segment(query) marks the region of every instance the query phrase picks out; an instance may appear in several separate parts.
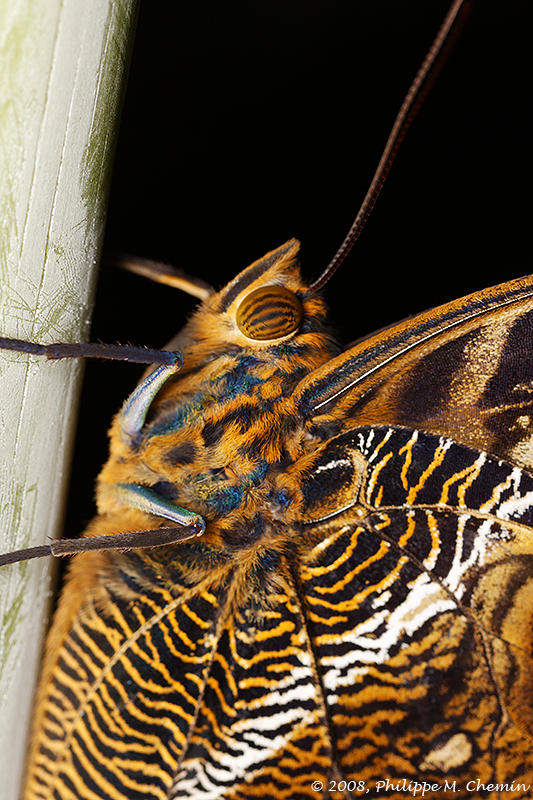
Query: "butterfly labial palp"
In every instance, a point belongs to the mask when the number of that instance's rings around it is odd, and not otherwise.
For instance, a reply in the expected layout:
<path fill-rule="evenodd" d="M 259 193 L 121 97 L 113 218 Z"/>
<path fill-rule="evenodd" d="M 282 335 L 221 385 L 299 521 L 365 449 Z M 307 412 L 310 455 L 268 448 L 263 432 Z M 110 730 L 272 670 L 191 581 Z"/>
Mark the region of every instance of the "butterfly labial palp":
<path fill-rule="evenodd" d="M 361 308 L 369 303 L 373 303 L 376 307 L 375 316 L 379 314 L 378 310 L 381 303 L 380 291 L 383 292 L 382 277 L 375 281 L 377 271 L 374 267 L 374 277 L 373 284 L 376 289 L 372 297 L 368 291 L 364 300 L 361 299 L 361 293 L 364 297 L 364 292 L 357 291 L 352 289 L 351 293 L 352 297 L 351 301 L 353 309 L 352 316 L 356 316 L 355 312 L 359 312 Z M 453 758 L 446 749 L 444 739 L 432 752 L 433 762 L 437 763 L 439 759 L 448 758 L 448 764 L 451 764 Z M 292 190 L 291 175 L 286 175 L 286 183 L 280 187 L 278 182 L 277 190 L 278 196 L 281 191 L 286 191 L 289 196 Z M 319 465 L 322 469 L 323 473 L 328 471 L 328 469 L 332 469 L 334 464 L 342 459 L 332 457 L 331 459 L 323 464 Z M 427 281 L 432 275 L 434 268 L 430 269 L 426 269 L 424 275 L 428 276 Z M 407 441 L 401 443 L 401 447 L 405 448 L 409 446 Z M 281 115 L 286 126 L 287 123 L 287 115 Z M 402 263 L 400 267 L 406 274 L 406 266 Z M 392 259 L 385 264 L 395 263 Z M 463 740 L 455 739 L 455 744 Z M 365 441 L 368 446 L 369 439 L 366 439 Z M 403 316 L 403 311 L 402 313 L 395 316 Z M 190 255 L 188 261 L 193 260 Z M 210 260 L 215 260 L 213 255 Z M 455 294 L 458 292 L 453 292 L 450 294 Z M 412 302 L 411 297 L 409 302 Z M 382 271 L 385 273 L 385 269 Z"/>

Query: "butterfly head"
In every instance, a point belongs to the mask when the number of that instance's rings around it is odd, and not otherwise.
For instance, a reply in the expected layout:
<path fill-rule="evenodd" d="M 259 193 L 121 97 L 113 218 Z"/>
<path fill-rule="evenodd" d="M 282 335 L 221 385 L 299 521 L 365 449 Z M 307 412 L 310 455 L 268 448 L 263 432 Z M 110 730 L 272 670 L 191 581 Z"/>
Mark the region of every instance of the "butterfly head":
<path fill-rule="evenodd" d="M 114 501 L 114 487 L 125 482 L 148 487 L 159 495 L 163 486 L 166 499 L 203 517 L 208 526 L 202 540 L 230 550 L 254 547 L 269 540 L 272 526 L 260 511 L 272 491 L 272 482 L 281 468 L 300 456 L 309 445 L 309 436 L 291 398 L 296 386 L 310 372 L 326 362 L 338 351 L 326 324 L 326 306 L 320 297 L 309 293 L 300 275 L 297 258 L 299 243 L 293 239 L 247 267 L 219 292 L 207 297 L 172 344 L 183 356 L 183 367 L 164 384 L 153 400 L 137 438 L 127 442 L 112 434 L 111 458 L 99 481 L 99 507 L 105 511 Z"/>
<path fill-rule="evenodd" d="M 244 270 L 222 290 L 217 299 L 217 311 L 225 315 L 238 336 L 244 337 L 243 344 L 254 342 L 268 344 L 291 338 L 299 332 L 306 315 L 302 298 L 304 288 L 299 273 L 297 258 L 300 243 L 295 240 L 290 240 L 285 244 L 267 254 Z"/>
<path fill-rule="evenodd" d="M 204 302 L 184 331 L 188 340 L 177 340 L 177 345 L 182 351 L 187 362 L 187 344 L 191 344 L 196 356 L 199 348 L 203 350 L 203 344 L 219 352 L 223 343 L 228 349 L 235 348 L 257 352 L 262 352 L 283 343 L 306 341 L 317 334 L 323 335 L 325 328 L 326 307 L 321 298 L 308 294 L 306 285 L 301 278 L 298 260 L 299 242 L 293 239 L 253 263 L 241 272 L 220 291 L 214 294 Z M 320 349 L 319 341 L 313 344 Z"/>

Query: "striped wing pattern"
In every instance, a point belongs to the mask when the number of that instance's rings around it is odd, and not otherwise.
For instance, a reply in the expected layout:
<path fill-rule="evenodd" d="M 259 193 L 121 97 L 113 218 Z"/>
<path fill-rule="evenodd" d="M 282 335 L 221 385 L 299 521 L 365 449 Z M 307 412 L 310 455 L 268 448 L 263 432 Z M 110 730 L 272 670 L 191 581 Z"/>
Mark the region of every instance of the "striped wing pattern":
<path fill-rule="evenodd" d="M 311 782 L 318 779 L 326 781 L 330 769 L 331 759 L 323 702 L 315 677 L 306 628 L 296 598 L 290 594 L 272 596 L 272 606 L 259 617 L 251 604 L 243 606 L 230 619 L 221 637 L 202 701 L 190 747 L 176 780 L 173 797 L 209 800 L 220 797 L 247 798 L 312 797 Z"/>
<path fill-rule="evenodd" d="M 297 550 L 287 551 L 273 579 L 278 588 L 261 607 L 242 587 L 252 583 L 245 567 L 217 575 L 218 594 L 208 584 L 191 589 L 177 570 L 163 581 L 161 564 L 136 556 L 120 560 L 82 605 L 61 648 L 52 682 L 29 797 L 43 800 L 169 798 L 316 798 L 310 783 L 335 776 L 368 781 L 373 797 L 401 798 L 404 794 L 374 788 L 380 779 L 458 780 L 456 797 L 471 797 L 466 781 L 533 783 L 531 771 L 531 630 L 533 479 L 517 468 L 439 437 L 407 429 L 365 427 L 327 441 L 300 483 L 310 523 L 303 526 Z M 325 471 L 339 489 L 337 510 L 330 508 L 326 519 L 317 519 L 314 483 Z M 530 793 L 519 789 L 500 797 L 527 798 Z M 61 731 L 60 716 L 68 721 L 66 738 Z"/>
<path fill-rule="evenodd" d="M 449 800 L 453 780 L 453 797 L 531 798 L 533 766 L 533 516 L 531 360 L 522 350 L 532 339 L 533 278 L 512 282 L 454 302 L 369 337 L 338 356 L 324 323 L 326 307 L 301 283 L 296 262 L 297 242 L 290 242 L 249 267 L 200 309 L 173 343 L 184 352 L 184 371 L 160 390 L 136 439 L 121 439 L 121 414 L 111 430 L 111 456 L 98 481 L 99 512 L 87 535 L 150 529 L 155 517 L 116 498 L 117 485 L 139 484 L 169 502 L 204 515 L 208 525 L 200 541 L 124 555 L 91 553 L 75 558 L 49 638 L 37 709 L 25 800 L 252 800 L 299 800 L 320 796 L 341 800 L 361 796 L 361 788 L 332 791 L 332 780 L 364 781 L 363 796 L 377 800 L 404 800 L 407 780 L 433 782 L 431 798 Z M 270 283 L 287 288 L 302 303 L 303 325 L 290 341 L 250 345 L 234 322 L 240 303 L 252 291 Z"/>
<path fill-rule="evenodd" d="M 177 763 L 188 741 L 188 735 L 216 643 L 216 627 L 222 605 L 223 583 L 217 594 L 204 588 L 190 593 L 174 574 L 172 591 L 152 580 L 144 564 L 133 555 L 127 570 L 107 571 L 83 601 L 59 652 L 52 680 L 48 685 L 44 716 L 28 791 L 31 798 L 110 798 L 167 798 Z"/>
<path fill-rule="evenodd" d="M 366 779 L 373 788 L 386 777 L 395 785 L 404 778 L 444 785 L 444 780 L 457 780 L 456 797 L 472 797 L 467 782 L 479 778 L 486 784 L 516 784 L 498 797 L 529 798 L 533 781 L 532 609 L 533 579 L 533 480 L 519 469 L 443 438 L 405 429 L 365 427 L 328 441 L 308 479 L 311 483 L 327 467 L 338 486 L 355 485 L 352 511 L 341 509 L 330 534 L 311 549 L 301 569 L 301 580 L 342 774 L 351 779 Z M 368 466 L 363 488 L 352 468 L 354 449 L 363 454 Z M 404 793 L 384 790 L 375 797 L 402 797 Z M 353 522 L 353 510 L 365 510 L 359 524 Z M 449 797 L 444 789 L 431 797 Z"/>
<path fill-rule="evenodd" d="M 128 564 L 128 583 L 135 596 L 130 602 L 108 587 L 127 577 L 120 571 L 102 581 L 105 587 L 84 602 L 62 646 L 45 702 L 46 710 L 27 796 L 35 798 L 134 800 L 147 798 L 288 797 L 309 797 L 311 779 L 327 779 L 331 761 L 323 699 L 317 687 L 305 624 L 295 595 L 273 594 L 267 609 L 259 609 L 249 601 L 233 613 L 231 577 L 218 594 L 208 589 L 175 597 L 151 583 L 146 563 L 134 557 Z"/>

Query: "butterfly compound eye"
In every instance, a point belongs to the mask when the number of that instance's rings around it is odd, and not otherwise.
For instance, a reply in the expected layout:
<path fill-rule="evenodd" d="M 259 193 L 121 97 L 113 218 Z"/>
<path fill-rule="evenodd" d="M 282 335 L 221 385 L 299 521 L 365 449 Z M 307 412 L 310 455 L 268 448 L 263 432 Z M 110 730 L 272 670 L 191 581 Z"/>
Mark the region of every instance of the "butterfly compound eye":
<path fill-rule="evenodd" d="M 254 340 L 273 340 L 285 337 L 296 331 L 300 326 L 303 315 L 303 310 L 301 302 L 295 294 L 284 287 L 276 285 L 269 285 L 254 290 L 244 297 L 237 309 L 236 322 L 241 332 L 247 337 Z"/>

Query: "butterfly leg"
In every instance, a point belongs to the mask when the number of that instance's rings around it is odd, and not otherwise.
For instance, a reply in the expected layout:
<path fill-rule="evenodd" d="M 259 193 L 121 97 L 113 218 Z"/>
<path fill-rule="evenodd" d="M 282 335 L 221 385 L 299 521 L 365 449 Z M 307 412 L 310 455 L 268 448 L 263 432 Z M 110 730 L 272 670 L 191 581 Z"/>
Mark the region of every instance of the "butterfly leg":
<path fill-rule="evenodd" d="M 154 350 L 127 345 L 117 345 L 101 343 L 60 343 L 44 344 L 0 336 L 0 350 L 8 350 L 38 356 L 43 356 L 50 360 L 55 360 L 79 358 L 92 358 L 100 360 L 115 360 L 133 363 L 152 364 L 181 365 L 181 355 L 173 352 Z"/>
<path fill-rule="evenodd" d="M 50 544 L 0 555 L 0 565 L 53 555 L 60 556 L 93 550 L 120 550 L 161 546 L 177 543 L 204 534 L 206 523 L 201 516 L 175 504 L 149 487 L 133 483 L 117 485 L 116 490 L 120 498 L 129 506 L 176 523 L 180 527 L 160 528 L 111 535 L 54 541 Z M 140 433 L 152 401 L 166 381 L 178 372 L 183 362 L 182 354 L 162 352 L 163 356 L 172 357 L 172 362 L 156 368 L 139 385 L 125 403 L 119 418 L 122 435 L 127 442 L 132 442 Z M 43 346 L 30 343 L 0 339 L 0 350 L 5 341 L 14 342 L 18 346 L 9 348 L 40 355 L 48 354 L 40 350 Z M 60 353 L 47 356 L 56 358 L 72 357 L 73 353 L 67 353 L 63 350 L 77 345 L 54 345 L 60 348 Z"/>

